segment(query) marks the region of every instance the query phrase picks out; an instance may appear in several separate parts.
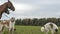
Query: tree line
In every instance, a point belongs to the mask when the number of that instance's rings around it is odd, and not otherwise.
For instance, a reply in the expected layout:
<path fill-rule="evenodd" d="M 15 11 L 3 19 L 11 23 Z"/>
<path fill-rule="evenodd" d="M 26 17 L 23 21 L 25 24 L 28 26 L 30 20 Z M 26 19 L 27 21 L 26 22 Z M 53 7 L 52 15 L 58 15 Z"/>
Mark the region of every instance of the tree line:
<path fill-rule="evenodd" d="M 36 18 L 30 19 L 31 18 L 28 18 L 24 19 L 16 19 L 16 25 L 26 25 L 37 26 L 42 26 L 47 23 L 50 22 L 52 22 L 58 25 L 59 27 L 60 25 L 60 18 L 39 18 L 41 19 Z"/>

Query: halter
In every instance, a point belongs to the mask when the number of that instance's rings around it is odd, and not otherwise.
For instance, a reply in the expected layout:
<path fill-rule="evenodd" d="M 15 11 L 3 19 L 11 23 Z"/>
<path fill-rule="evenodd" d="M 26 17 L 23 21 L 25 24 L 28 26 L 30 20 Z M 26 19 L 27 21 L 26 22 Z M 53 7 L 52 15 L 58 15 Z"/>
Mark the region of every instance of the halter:
<path fill-rule="evenodd" d="M 5 14 L 6 17 L 11 18 L 9 17 Z"/>

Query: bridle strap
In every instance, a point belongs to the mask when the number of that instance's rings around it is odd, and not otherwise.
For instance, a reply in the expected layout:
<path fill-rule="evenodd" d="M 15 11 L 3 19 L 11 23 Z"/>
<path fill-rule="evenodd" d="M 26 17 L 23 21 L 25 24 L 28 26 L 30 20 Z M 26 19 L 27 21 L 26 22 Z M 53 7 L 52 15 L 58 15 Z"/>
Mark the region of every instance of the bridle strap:
<path fill-rule="evenodd" d="M 9 18 L 11 18 L 6 15 L 5 16 Z"/>

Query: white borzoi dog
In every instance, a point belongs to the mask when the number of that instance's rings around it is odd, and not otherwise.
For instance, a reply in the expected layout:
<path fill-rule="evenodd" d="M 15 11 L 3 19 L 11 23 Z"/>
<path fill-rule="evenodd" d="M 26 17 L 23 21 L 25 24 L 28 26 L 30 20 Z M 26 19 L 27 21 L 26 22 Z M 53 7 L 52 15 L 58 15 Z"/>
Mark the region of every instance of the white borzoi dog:
<path fill-rule="evenodd" d="M 2 34 L 3 31 L 5 27 L 8 28 L 9 32 L 9 34 L 13 34 L 13 33 L 15 29 L 14 25 L 15 27 L 15 18 L 13 17 L 9 20 L 5 20 L 0 22 L 0 34 Z"/>
<path fill-rule="evenodd" d="M 41 31 L 47 33 L 45 34 L 49 34 L 48 33 L 51 29 L 51 33 L 53 34 L 55 34 L 53 33 L 58 34 L 58 26 L 55 24 L 51 22 L 49 22 L 46 24 L 42 27 L 41 26 Z"/>

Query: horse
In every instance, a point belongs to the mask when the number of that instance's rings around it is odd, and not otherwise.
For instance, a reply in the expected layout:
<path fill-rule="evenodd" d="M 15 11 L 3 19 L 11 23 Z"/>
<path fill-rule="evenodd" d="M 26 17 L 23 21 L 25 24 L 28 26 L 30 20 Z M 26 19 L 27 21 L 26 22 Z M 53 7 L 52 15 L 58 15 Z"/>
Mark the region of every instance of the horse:
<path fill-rule="evenodd" d="M 51 22 L 46 23 L 42 28 L 41 26 L 41 31 L 47 34 L 48 34 L 48 33 L 51 29 L 51 33 L 54 34 L 58 34 L 58 26 L 55 24 Z"/>
<path fill-rule="evenodd" d="M 14 34 L 14 31 L 16 31 L 15 24 L 15 18 L 13 17 L 9 20 L 5 20 L 0 22 L 0 34 L 2 34 L 4 32 L 4 28 L 8 28 L 9 34 Z"/>
<path fill-rule="evenodd" d="M 13 10 L 11 11 L 15 11 L 15 7 L 13 6 L 12 2 L 8 0 L 8 2 L 3 3 L 5 4 L 0 5 L 0 20 L 1 18 L 3 13 L 10 14 L 9 10 L 7 9 Z"/>

